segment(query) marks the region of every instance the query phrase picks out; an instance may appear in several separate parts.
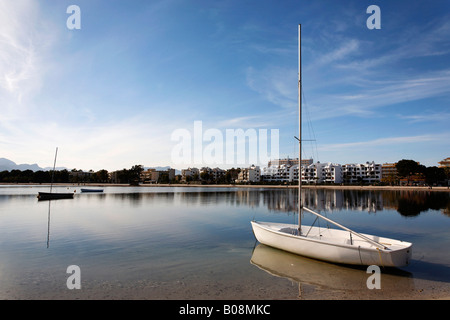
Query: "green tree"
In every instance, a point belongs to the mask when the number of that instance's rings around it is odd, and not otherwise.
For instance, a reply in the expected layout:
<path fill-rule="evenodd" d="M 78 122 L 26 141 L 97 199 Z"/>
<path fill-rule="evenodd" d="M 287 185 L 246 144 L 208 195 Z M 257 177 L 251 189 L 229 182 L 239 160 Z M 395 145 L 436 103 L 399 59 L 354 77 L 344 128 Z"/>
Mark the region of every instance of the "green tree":
<path fill-rule="evenodd" d="M 41 171 L 36 171 L 34 174 L 34 182 L 39 183 L 46 183 L 51 182 L 51 174 L 49 171 L 45 171 L 39 170 Z"/>
<path fill-rule="evenodd" d="M 143 165 L 134 165 L 129 171 L 129 182 L 133 184 L 139 184 L 140 178 L 141 173 L 145 170 L 144 169 Z"/>
<path fill-rule="evenodd" d="M 109 175 L 107 170 L 103 169 L 101 170 L 96 172 L 96 176 L 98 180 L 98 182 L 107 182 L 109 179 Z"/>
<path fill-rule="evenodd" d="M 436 183 L 442 182 L 446 179 L 446 175 L 444 170 L 445 169 L 434 166 L 432 167 L 427 167 L 425 171 L 425 176 L 426 182 L 428 185 L 432 185 Z"/>
<path fill-rule="evenodd" d="M 125 169 L 117 171 L 117 182 L 120 183 L 130 183 L 130 179 L 131 175 L 130 176 L 129 170 Z"/>
<path fill-rule="evenodd" d="M 408 177 L 413 174 L 417 173 L 419 169 L 419 165 L 416 161 L 412 160 L 408 160 L 402 159 L 396 164 L 396 167 L 398 175 L 402 177 Z"/>

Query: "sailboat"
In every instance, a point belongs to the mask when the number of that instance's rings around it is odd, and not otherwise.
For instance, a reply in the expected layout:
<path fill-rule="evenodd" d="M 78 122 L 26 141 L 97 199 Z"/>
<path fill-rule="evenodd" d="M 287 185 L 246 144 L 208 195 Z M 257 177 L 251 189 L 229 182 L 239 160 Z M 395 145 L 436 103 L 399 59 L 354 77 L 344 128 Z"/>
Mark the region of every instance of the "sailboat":
<path fill-rule="evenodd" d="M 298 181 L 298 224 L 291 224 L 255 221 L 251 221 L 252 229 L 256 239 L 262 244 L 306 257 L 335 263 L 353 265 L 377 265 L 385 267 L 400 267 L 408 265 L 412 255 L 412 243 L 373 235 L 358 233 L 302 205 L 301 197 L 302 189 L 301 158 L 302 142 L 302 110 L 301 91 L 302 87 L 301 68 L 301 25 L 299 25 L 298 32 L 299 59 L 298 82 L 299 128 L 299 148 Z M 302 225 L 301 217 L 304 210 L 340 228 L 324 228 Z"/>
<path fill-rule="evenodd" d="M 52 192 L 54 175 L 55 168 L 58 149 L 57 147 L 56 149 L 54 163 L 54 167 L 53 167 L 51 183 L 50 188 L 50 192 L 38 192 L 38 196 L 37 196 L 39 200 L 48 200 L 65 199 L 69 199 L 73 198 L 74 194 L 75 193 L 58 193 Z"/>
<path fill-rule="evenodd" d="M 93 189 L 85 188 L 81 188 L 81 192 L 86 193 L 102 193 L 103 191 L 103 189 Z"/>

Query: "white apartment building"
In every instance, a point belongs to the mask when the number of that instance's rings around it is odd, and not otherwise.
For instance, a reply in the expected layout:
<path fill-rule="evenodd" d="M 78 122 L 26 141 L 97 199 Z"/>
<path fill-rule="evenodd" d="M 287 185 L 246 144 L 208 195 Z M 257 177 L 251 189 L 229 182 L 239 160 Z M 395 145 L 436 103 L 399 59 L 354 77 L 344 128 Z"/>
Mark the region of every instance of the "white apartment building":
<path fill-rule="evenodd" d="M 342 166 L 343 171 L 342 173 L 344 182 L 352 184 L 353 183 L 361 183 L 359 182 L 371 183 L 380 182 L 382 175 L 382 165 L 377 163 L 373 162 L 367 162 L 364 164 L 346 164 Z"/>
<path fill-rule="evenodd" d="M 243 168 L 239 174 L 236 183 L 257 182 L 261 181 L 261 171 L 259 166 L 258 166 L 253 165 L 248 168 Z"/>
<path fill-rule="evenodd" d="M 320 169 L 322 172 L 322 182 L 326 183 L 330 183 L 339 184 L 343 182 L 342 177 L 342 166 L 339 164 L 334 164 L 330 162 L 328 163 L 323 163 Z"/>
<path fill-rule="evenodd" d="M 337 184 L 342 183 L 342 168 L 340 164 L 335 164 L 330 162 L 324 163 L 317 162 L 310 165 L 302 168 L 302 182 L 310 184 L 315 183 L 330 183 Z"/>
<path fill-rule="evenodd" d="M 340 164 L 324 163 L 316 162 L 318 163 L 311 163 L 308 165 L 302 166 L 302 182 L 310 184 L 315 183 L 342 183 L 342 169 Z M 264 168 L 263 180 L 269 182 L 278 182 L 282 183 L 287 182 L 298 182 L 298 165 L 291 165 L 291 166 L 283 164 L 284 165 L 272 166 Z"/>
<path fill-rule="evenodd" d="M 264 180 L 264 181 L 271 182 L 289 182 L 294 181 L 294 167 L 298 167 L 297 165 L 293 166 L 283 164 L 281 165 L 274 165 L 264 168 L 263 176 Z M 296 170 L 296 176 L 295 178 L 298 182 L 298 170 Z"/>

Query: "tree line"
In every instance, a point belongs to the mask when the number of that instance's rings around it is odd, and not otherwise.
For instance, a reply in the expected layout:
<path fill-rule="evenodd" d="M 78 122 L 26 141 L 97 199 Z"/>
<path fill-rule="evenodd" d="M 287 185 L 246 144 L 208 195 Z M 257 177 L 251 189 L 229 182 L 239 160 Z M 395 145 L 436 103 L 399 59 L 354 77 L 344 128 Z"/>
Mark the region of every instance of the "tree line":
<path fill-rule="evenodd" d="M 74 169 L 70 171 L 63 169 L 65 170 L 45 171 L 40 170 L 38 171 L 27 170 L 21 171 L 22 170 L 0 171 L 0 182 L 7 183 L 52 183 L 52 179 L 54 183 L 81 183 L 85 182 L 100 183 L 105 183 L 110 182 L 108 171 L 103 169 L 99 171 L 95 172 L 94 171 L 84 172 Z"/>
<path fill-rule="evenodd" d="M 0 182 L 7 183 L 51 183 L 53 178 L 53 183 L 107 183 L 138 184 L 140 181 L 140 176 L 144 169 L 143 165 L 135 165 L 128 169 L 124 169 L 116 171 L 111 175 L 107 170 L 103 169 L 95 172 L 92 170 L 85 172 L 75 169 L 69 170 L 41 171 L 23 170 L 0 171 Z M 400 179 L 406 180 L 408 185 L 416 182 L 418 177 L 428 185 L 447 184 L 450 179 L 450 168 L 440 168 L 435 166 L 427 167 L 418 163 L 417 161 L 403 159 L 397 162 L 396 167 L 397 173 L 391 176 L 387 176 L 383 178 L 382 183 L 395 184 L 399 184 Z M 209 184 L 216 183 L 233 183 L 241 169 L 233 169 L 226 170 L 226 173 L 215 180 L 212 175 L 205 172 L 191 177 L 187 177 L 187 182 L 198 181 Z M 167 175 L 162 174 L 159 179 L 158 183 L 172 183 L 168 179 Z"/>
<path fill-rule="evenodd" d="M 107 170 L 103 169 L 95 172 L 91 170 L 87 172 L 82 171 L 75 168 L 69 171 L 67 169 L 51 171 L 13 170 L 9 171 L 5 170 L 0 172 L 0 182 L 7 183 L 51 183 L 53 178 L 53 183 L 109 183 L 113 182 L 118 183 L 128 183 L 132 184 L 140 181 L 140 175 L 145 168 L 141 165 L 134 165 L 129 169 L 125 169 L 114 172 L 114 181 L 111 180 L 111 175 Z"/>
<path fill-rule="evenodd" d="M 411 160 L 403 159 L 398 161 L 396 165 L 397 174 L 391 177 L 387 177 L 388 182 L 395 184 L 398 184 L 400 179 L 406 180 L 408 185 L 414 182 L 419 179 L 423 180 L 426 184 L 431 186 L 439 184 L 445 184 L 450 178 L 450 168 L 441 168 L 434 166 L 427 167 L 423 165 L 420 165 L 417 161 Z"/>

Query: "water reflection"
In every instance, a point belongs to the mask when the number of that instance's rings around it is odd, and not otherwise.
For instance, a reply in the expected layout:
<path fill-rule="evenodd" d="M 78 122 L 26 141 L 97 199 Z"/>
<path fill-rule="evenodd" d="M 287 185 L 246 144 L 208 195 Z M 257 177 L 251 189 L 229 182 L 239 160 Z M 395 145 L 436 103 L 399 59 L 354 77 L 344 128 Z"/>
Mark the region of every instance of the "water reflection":
<path fill-rule="evenodd" d="M 151 297 L 168 297 L 175 291 L 180 298 L 184 292 L 189 298 L 217 287 L 217 292 L 231 291 L 230 297 L 243 288 L 242 283 L 255 283 L 254 288 L 268 287 L 265 298 L 278 297 L 271 294 L 271 284 L 281 282 L 249 264 L 255 240 L 249 222 L 253 216 L 269 215 L 277 221 L 290 219 L 297 209 L 297 189 L 233 188 L 130 188 L 110 187 L 102 194 L 76 194 L 73 200 L 62 200 L 39 203 L 36 198 L 36 189 L 0 190 L 0 267 L 2 274 L 0 278 L 0 298 L 13 297 L 26 298 L 67 296 L 74 293 L 66 290 L 66 267 L 72 263 L 82 266 L 85 285 L 97 288 L 99 297 L 107 297 L 109 292 L 102 295 L 106 283 L 111 286 L 118 281 L 129 285 L 129 292 L 141 292 L 132 285 L 143 280 Z M 304 204 L 321 210 L 336 211 L 340 218 L 366 232 L 376 231 L 388 236 L 401 238 L 414 243 L 414 261 L 407 269 L 409 273 L 387 274 L 382 281 L 388 290 L 390 285 L 411 290 L 412 280 L 419 279 L 438 281 L 447 285 L 450 281 L 450 261 L 447 252 L 441 249 L 450 246 L 448 231 L 449 194 L 434 192 L 414 192 L 304 189 Z M 325 263 L 258 246 L 253 253 L 252 263 L 272 274 L 295 281 L 305 287 L 310 286 L 338 291 L 350 288 L 367 292 L 366 281 L 368 276 L 364 270 Z M 437 210 L 445 214 L 420 214 L 429 209 Z M 357 211 L 376 212 L 384 210 L 387 214 L 361 214 Z M 84 290 L 76 294 L 89 298 L 92 291 Z M 420 215 L 419 219 L 402 219 L 400 215 L 407 216 Z M 117 297 L 126 296 L 122 288 L 117 288 Z M 179 280 L 186 284 L 182 291 L 178 289 Z M 55 274 L 60 274 L 60 278 L 52 280 Z M 249 289 L 248 298 L 254 292 Z M 391 214 L 394 209 L 400 213 Z"/>
<path fill-rule="evenodd" d="M 450 193 L 444 192 L 408 191 L 409 190 L 394 191 L 355 190 L 303 189 L 302 204 L 320 211 L 351 210 L 373 213 L 385 210 L 395 210 L 401 215 L 407 217 L 416 216 L 431 209 L 440 211 L 445 215 L 450 216 Z M 157 198 L 168 203 L 177 202 L 182 202 L 188 205 L 202 205 L 224 203 L 236 206 L 244 205 L 250 207 L 266 207 L 270 210 L 291 213 L 297 212 L 298 196 L 296 189 L 245 189 L 238 188 L 234 189 L 223 189 L 212 191 L 202 189 L 197 192 L 142 192 L 81 195 L 85 197 L 92 197 L 104 199 L 109 196 L 124 201 L 134 206 L 138 206 L 149 200 Z"/>
<path fill-rule="evenodd" d="M 367 291 L 367 281 L 368 275 L 365 268 L 344 266 L 310 259 L 278 250 L 258 243 L 253 252 L 250 263 L 273 276 L 285 278 L 298 283 L 299 289 L 299 298 L 306 298 L 302 290 L 302 286 L 309 285 L 321 290 L 332 291 L 339 291 L 343 292 L 348 291 L 356 292 Z M 414 281 L 411 273 L 403 270 L 386 268 L 382 270 L 382 290 L 386 292 L 392 291 L 411 292 L 414 288 Z"/>
<path fill-rule="evenodd" d="M 299 297 L 303 298 L 302 289 L 302 285 L 308 285 L 313 286 L 322 290 L 341 291 L 367 292 L 367 282 L 368 276 L 366 267 L 358 266 L 343 266 L 336 264 L 315 260 L 293 254 L 263 245 L 259 243 L 254 249 L 251 258 L 250 263 L 273 276 L 287 279 L 298 283 L 299 287 Z M 408 293 L 415 289 L 415 284 L 414 279 L 419 279 L 431 281 L 438 281 L 444 283 L 450 283 L 450 268 L 447 264 L 434 263 L 418 260 L 416 260 L 409 266 L 407 271 L 403 269 L 393 268 L 381 268 L 382 280 L 382 288 L 384 292 L 401 292 Z"/>

